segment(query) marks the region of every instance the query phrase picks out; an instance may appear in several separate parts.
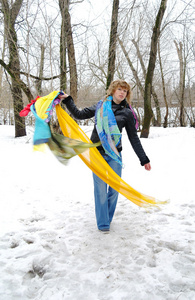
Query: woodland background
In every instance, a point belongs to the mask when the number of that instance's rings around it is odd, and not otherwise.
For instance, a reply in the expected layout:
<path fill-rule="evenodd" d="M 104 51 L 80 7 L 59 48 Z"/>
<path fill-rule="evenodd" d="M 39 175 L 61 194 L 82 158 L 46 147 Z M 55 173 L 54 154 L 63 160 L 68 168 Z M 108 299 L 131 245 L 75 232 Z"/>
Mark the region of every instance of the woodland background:
<path fill-rule="evenodd" d="M 63 90 L 72 95 L 78 107 L 82 108 L 93 104 L 103 97 L 110 82 L 114 79 L 120 78 L 130 82 L 133 91 L 132 104 L 140 120 L 141 137 L 148 137 L 150 126 L 195 126 L 195 3 L 191 0 L 127 0 L 81 0 L 77 1 L 61 0 L 0 0 L 0 124 L 15 124 L 15 137 L 26 135 L 26 125 L 33 121 L 29 117 L 28 122 L 19 117 L 20 110 L 29 102 L 37 96 L 45 95 L 54 90 Z"/>

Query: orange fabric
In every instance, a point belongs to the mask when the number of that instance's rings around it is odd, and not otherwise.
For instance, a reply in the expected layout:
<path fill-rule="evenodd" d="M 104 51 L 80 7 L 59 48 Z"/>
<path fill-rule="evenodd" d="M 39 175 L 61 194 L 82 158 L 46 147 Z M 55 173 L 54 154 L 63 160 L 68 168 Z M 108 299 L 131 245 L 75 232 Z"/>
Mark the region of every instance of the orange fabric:
<path fill-rule="evenodd" d="M 105 182 L 128 199 L 137 205 L 143 207 L 147 207 L 153 205 L 157 205 L 166 203 L 166 201 L 161 202 L 152 197 L 143 194 L 135 190 L 113 171 L 96 148 L 89 148 L 83 153 L 78 155 L 88 167 L 98 176 Z M 60 105 L 56 105 L 56 111 L 59 123 L 61 128 L 64 135 L 70 138 L 89 143 L 92 143 L 88 137 L 74 120 L 62 109 Z"/>

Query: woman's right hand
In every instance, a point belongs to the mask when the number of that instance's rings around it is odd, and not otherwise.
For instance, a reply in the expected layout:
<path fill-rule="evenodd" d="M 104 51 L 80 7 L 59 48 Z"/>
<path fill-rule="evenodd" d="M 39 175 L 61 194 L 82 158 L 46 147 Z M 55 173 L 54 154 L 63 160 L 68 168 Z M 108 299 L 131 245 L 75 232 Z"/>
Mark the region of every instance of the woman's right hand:
<path fill-rule="evenodd" d="M 151 169 L 151 167 L 150 163 L 148 163 L 144 165 L 145 169 L 148 171 L 152 170 Z"/>

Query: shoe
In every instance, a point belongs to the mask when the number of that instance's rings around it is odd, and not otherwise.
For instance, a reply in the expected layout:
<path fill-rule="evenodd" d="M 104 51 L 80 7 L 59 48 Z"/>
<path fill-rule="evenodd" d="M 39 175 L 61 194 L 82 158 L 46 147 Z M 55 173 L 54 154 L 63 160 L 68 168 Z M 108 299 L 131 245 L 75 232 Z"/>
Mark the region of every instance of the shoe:
<path fill-rule="evenodd" d="M 108 228 L 101 228 L 103 229 L 99 229 L 99 231 L 105 232 L 105 233 L 110 231 L 110 229 Z"/>

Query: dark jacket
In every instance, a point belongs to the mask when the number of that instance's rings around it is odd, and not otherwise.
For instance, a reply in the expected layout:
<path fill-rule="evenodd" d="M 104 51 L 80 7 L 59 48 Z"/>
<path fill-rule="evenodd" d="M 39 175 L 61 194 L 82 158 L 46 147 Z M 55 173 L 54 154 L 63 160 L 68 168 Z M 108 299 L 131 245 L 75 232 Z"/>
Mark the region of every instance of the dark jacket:
<path fill-rule="evenodd" d="M 118 127 L 121 133 L 123 128 L 125 128 L 130 142 L 134 150 L 140 161 L 141 165 L 144 165 L 150 162 L 144 151 L 139 138 L 137 134 L 137 131 L 135 127 L 135 122 L 134 117 L 125 99 L 120 104 L 116 104 L 113 100 L 112 103 L 112 109 L 115 116 Z M 62 101 L 67 107 L 70 112 L 74 118 L 82 120 L 91 118 L 95 116 L 95 113 L 97 104 L 80 110 L 77 108 L 71 96 L 69 96 Z M 99 141 L 99 137 L 95 125 L 91 136 L 91 140 L 94 144 Z M 104 150 L 102 146 L 99 146 L 98 149 L 100 153 L 104 153 Z M 117 146 L 118 151 L 121 152 L 122 150 L 122 144 Z"/>

